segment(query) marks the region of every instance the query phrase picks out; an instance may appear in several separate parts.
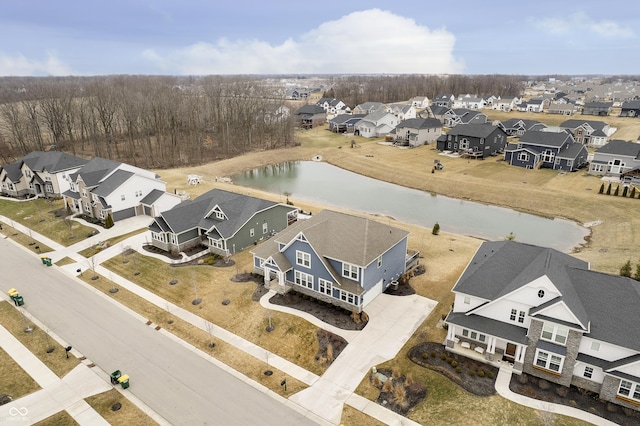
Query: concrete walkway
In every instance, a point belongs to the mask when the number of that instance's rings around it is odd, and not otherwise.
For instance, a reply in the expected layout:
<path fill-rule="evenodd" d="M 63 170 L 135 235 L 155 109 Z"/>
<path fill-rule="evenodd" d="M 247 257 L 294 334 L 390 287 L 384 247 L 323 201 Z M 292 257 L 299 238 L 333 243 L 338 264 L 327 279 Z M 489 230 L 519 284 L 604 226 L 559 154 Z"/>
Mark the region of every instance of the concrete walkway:
<path fill-rule="evenodd" d="M 495 387 L 498 394 L 505 398 L 521 405 L 542 411 L 547 411 L 551 413 L 572 417 L 600 426 L 615 426 L 615 423 L 593 414 L 573 407 L 552 403 L 531 398 L 513 392 L 509 389 L 509 385 L 512 375 L 511 369 L 501 367 L 497 375 Z"/>
<path fill-rule="evenodd" d="M 62 410 L 66 410 L 80 425 L 109 425 L 83 398 L 110 390 L 112 386 L 107 383 L 95 374 L 90 368 L 83 364 L 78 365 L 62 379 L 58 378 L 47 366 L 9 332 L 4 327 L 0 326 L 0 345 L 4 351 L 8 353 L 22 369 L 34 379 L 42 389 L 4 405 L 0 406 L 0 423 L 25 422 L 32 424 L 57 413 Z"/>

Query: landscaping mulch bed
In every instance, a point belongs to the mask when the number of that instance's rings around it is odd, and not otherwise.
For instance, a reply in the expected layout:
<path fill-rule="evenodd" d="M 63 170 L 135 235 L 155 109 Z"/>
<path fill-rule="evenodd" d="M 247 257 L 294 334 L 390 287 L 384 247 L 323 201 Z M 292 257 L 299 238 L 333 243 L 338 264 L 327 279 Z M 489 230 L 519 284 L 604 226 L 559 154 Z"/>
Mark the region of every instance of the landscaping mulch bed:
<path fill-rule="evenodd" d="M 425 342 L 414 347 L 409 351 L 408 356 L 410 360 L 417 364 L 438 372 L 442 374 L 467 391 L 478 396 L 489 396 L 496 393 L 495 386 L 495 381 L 497 377 L 498 368 L 483 363 L 454 353 L 447 352 L 442 344 L 433 342 Z M 443 354 L 445 359 L 442 359 Z"/>
<path fill-rule="evenodd" d="M 178 260 L 183 258 L 180 254 L 174 254 L 158 248 L 152 245 L 143 245 L 142 248 L 146 251 L 152 253 L 161 255 L 166 257 L 172 260 Z"/>
<path fill-rule="evenodd" d="M 555 384 L 543 379 L 523 373 L 522 375 L 513 375 L 509 386 L 511 391 L 536 399 L 548 402 L 570 406 L 599 416 L 620 425 L 636 425 L 640 424 L 640 413 L 631 409 L 599 399 L 598 394 L 578 388 L 574 386 L 568 387 Z"/>
<path fill-rule="evenodd" d="M 324 322 L 344 330 L 363 330 L 368 321 L 368 317 L 365 312 L 360 315 L 356 314 L 359 322 L 356 322 L 353 317 L 353 313 L 347 311 L 339 307 L 311 298 L 305 298 L 302 294 L 290 292 L 284 295 L 278 294 L 272 297 L 269 301 L 274 304 L 288 307 L 308 313 L 314 316 Z"/>
<path fill-rule="evenodd" d="M 399 376 L 393 379 L 393 371 L 385 369 L 381 369 L 374 373 L 370 373 L 369 379 L 374 386 L 380 390 L 380 394 L 376 400 L 377 403 L 399 414 L 405 416 L 417 405 L 427 397 L 427 389 L 422 383 L 414 381 L 406 376 Z M 385 383 L 382 382 L 381 377 L 386 378 Z"/>
<path fill-rule="evenodd" d="M 345 339 L 324 329 L 318 329 L 317 336 L 319 347 L 317 354 L 316 352 L 315 360 L 321 363 L 330 365 L 346 347 L 348 343 Z"/>

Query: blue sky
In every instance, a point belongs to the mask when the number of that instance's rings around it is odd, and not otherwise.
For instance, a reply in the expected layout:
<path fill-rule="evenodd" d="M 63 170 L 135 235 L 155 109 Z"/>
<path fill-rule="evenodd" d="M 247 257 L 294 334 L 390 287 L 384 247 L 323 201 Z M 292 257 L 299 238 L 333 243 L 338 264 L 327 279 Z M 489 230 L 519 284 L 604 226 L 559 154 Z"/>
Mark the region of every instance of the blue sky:
<path fill-rule="evenodd" d="M 182 0 L 178 1 L 164 0 L 0 0 L 0 76 L 16 75 L 195 74 L 282 74 L 415 73 L 430 74 L 453 73 L 476 74 L 640 74 L 640 8 L 634 3 L 558 0 L 518 1 L 508 0 L 437 2 L 407 0 L 400 2 L 369 0 L 330 0 L 315 2 L 267 0 Z"/>

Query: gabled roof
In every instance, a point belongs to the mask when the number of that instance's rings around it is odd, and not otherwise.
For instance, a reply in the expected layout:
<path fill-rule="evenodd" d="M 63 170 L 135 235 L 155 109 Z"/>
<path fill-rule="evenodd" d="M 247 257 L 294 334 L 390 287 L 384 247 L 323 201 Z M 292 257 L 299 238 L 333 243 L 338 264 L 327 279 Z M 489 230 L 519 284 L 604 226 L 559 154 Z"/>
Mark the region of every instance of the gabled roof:
<path fill-rule="evenodd" d="M 534 120 L 526 119 L 515 118 L 511 118 L 502 122 L 502 125 L 506 128 L 513 128 L 517 125 L 521 125 L 526 130 L 530 129 L 536 125 L 544 125 L 538 121 Z"/>
<path fill-rule="evenodd" d="M 571 143 L 568 147 L 560 151 L 556 156 L 558 158 L 570 159 L 573 160 L 577 158 L 581 152 L 585 151 L 585 155 L 587 150 L 585 146 L 579 143 Z"/>
<path fill-rule="evenodd" d="M 307 240 L 320 256 L 361 266 L 366 266 L 408 236 L 409 232 L 368 219 L 328 210 L 323 210 L 306 220 L 299 221 L 276 235 L 270 240 L 286 245 L 301 232 Z M 258 248 L 254 252 L 258 252 Z"/>
<path fill-rule="evenodd" d="M 450 110 L 449 109 L 449 108 L 442 106 L 432 105 L 430 108 L 432 113 L 434 116 L 443 115 Z"/>
<path fill-rule="evenodd" d="M 23 162 L 19 161 L 17 162 L 5 165 L 1 168 L 6 172 L 5 179 L 9 180 L 14 183 L 19 182 L 22 176 L 21 167 L 22 163 Z"/>
<path fill-rule="evenodd" d="M 313 115 L 318 114 L 324 114 L 325 110 L 321 107 L 317 105 L 316 105 L 308 104 L 310 105 L 305 105 L 298 109 L 295 114 L 298 115 L 304 115 L 309 114 Z"/>
<path fill-rule="evenodd" d="M 39 172 L 44 171 L 51 173 L 55 173 L 80 167 L 89 161 L 66 153 L 55 151 L 50 151 L 46 152 L 42 151 L 34 151 L 21 158 L 31 170 Z"/>
<path fill-rule="evenodd" d="M 108 196 L 134 175 L 134 173 L 128 171 L 122 170 L 117 170 L 103 181 L 94 189 L 91 192 L 96 195 L 104 197 Z"/>
<path fill-rule="evenodd" d="M 568 140 L 566 139 L 571 139 L 571 136 L 563 132 L 559 133 L 533 130 L 529 130 L 524 133 L 519 139 L 519 143 L 524 144 L 528 144 L 542 146 L 560 147 Z"/>
<path fill-rule="evenodd" d="M 359 120 L 365 117 L 367 115 L 365 114 L 355 114 L 351 115 L 347 114 L 340 114 L 329 120 L 330 123 L 339 124 L 344 124 L 350 121 L 351 120 Z"/>
<path fill-rule="evenodd" d="M 589 120 L 572 119 L 562 122 L 558 127 L 570 129 L 575 129 L 581 126 L 586 123 L 594 129 L 598 129 L 603 130 L 608 124 L 604 122 L 595 120 Z"/>
<path fill-rule="evenodd" d="M 611 108 L 613 104 L 612 102 L 600 102 L 595 101 L 591 102 L 587 102 L 584 104 L 584 108 Z"/>
<path fill-rule="evenodd" d="M 640 109 L 640 100 L 636 100 L 632 101 L 624 102 L 621 107 L 621 109 Z"/>
<path fill-rule="evenodd" d="M 476 110 L 472 110 L 463 108 L 457 108 L 455 109 L 451 109 L 451 110 L 454 114 L 460 118 L 463 123 L 467 123 L 472 120 L 472 119 L 478 115 L 486 115 L 481 112 Z"/>
<path fill-rule="evenodd" d="M 383 109 L 381 109 L 373 112 L 365 116 L 362 120 L 365 121 L 372 122 L 376 122 L 386 116 L 392 116 L 393 118 L 393 115 L 387 112 Z"/>
<path fill-rule="evenodd" d="M 640 144 L 632 142 L 623 141 L 623 140 L 616 139 L 610 141 L 606 144 L 595 151 L 595 153 L 608 154 L 614 154 L 637 158 L 640 158 Z"/>
<path fill-rule="evenodd" d="M 116 169 L 121 166 L 121 162 L 106 159 L 99 157 L 95 157 L 85 164 L 84 164 L 80 170 L 70 176 L 72 181 L 76 181 L 77 176 L 80 176 L 84 182 L 86 186 L 91 187 L 97 185 L 104 177 L 108 175 Z"/>
<path fill-rule="evenodd" d="M 182 202 L 171 209 L 161 213 L 160 217 L 173 232 L 177 234 L 196 227 L 209 231 L 213 226 L 222 237 L 229 238 L 256 213 L 279 204 L 271 201 L 218 189 L 213 189 L 193 200 Z M 226 220 L 221 220 L 205 217 L 217 206 L 222 210 L 227 218 Z"/>
<path fill-rule="evenodd" d="M 438 94 L 434 99 L 434 101 L 447 101 L 455 98 L 456 97 L 452 94 Z"/>
<path fill-rule="evenodd" d="M 451 129 L 447 134 L 453 135 L 468 136 L 480 138 L 485 138 L 492 134 L 497 128 L 503 133 L 505 132 L 500 128 L 492 125 L 492 124 L 485 123 L 483 124 L 459 124 Z"/>
<path fill-rule="evenodd" d="M 431 118 L 413 118 L 402 121 L 397 127 L 397 129 L 405 128 L 414 129 L 424 129 L 441 128 L 442 124 L 439 119 Z"/>
<path fill-rule="evenodd" d="M 374 102 L 368 101 L 370 102 L 365 102 L 357 106 L 356 108 L 367 110 L 373 110 L 371 109 L 377 110 L 385 106 L 382 102 Z"/>
<path fill-rule="evenodd" d="M 141 204 L 150 205 L 151 205 L 156 201 L 163 195 L 165 194 L 165 191 L 162 191 L 157 189 L 153 189 L 150 193 L 145 196 L 140 202 Z"/>

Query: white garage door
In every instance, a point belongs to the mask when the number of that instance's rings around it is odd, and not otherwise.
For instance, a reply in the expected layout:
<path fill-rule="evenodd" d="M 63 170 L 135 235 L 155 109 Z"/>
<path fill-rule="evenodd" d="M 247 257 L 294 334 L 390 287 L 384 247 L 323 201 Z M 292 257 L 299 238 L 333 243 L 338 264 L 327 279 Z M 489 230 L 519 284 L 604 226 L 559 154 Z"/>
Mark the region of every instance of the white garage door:
<path fill-rule="evenodd" d="M 373 299 L 383 292 L 383 279 L 381 279 L 376 285 L 363 296 L 363 307 L 370 303 Z"/>

